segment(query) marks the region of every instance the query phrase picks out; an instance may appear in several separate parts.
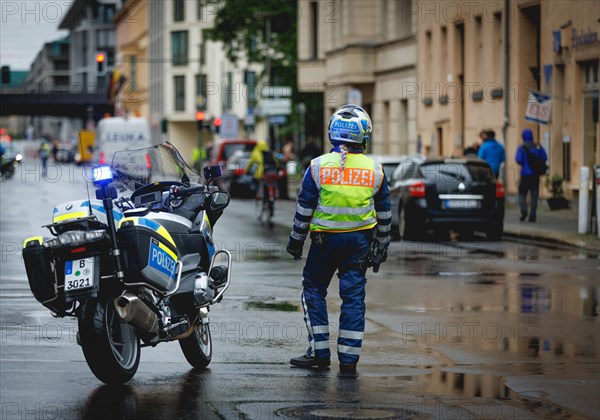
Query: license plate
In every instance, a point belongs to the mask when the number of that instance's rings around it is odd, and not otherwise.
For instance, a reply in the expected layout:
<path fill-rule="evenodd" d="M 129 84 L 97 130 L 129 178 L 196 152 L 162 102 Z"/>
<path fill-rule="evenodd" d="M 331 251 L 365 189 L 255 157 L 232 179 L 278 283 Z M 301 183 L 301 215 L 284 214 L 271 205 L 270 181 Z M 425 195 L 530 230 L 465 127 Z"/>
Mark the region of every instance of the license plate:
<path fill-rule="evenodd" d="M 65 265 L 65 291 L 79 290 L 93 287 L 94 283 L 94 267 L 95 257 L 89 257 L 83 259 L 67 261 Z"/>
<path fill-rule="evenodd" d="M 472 200 L 466 199 L 464 200 L 457 199 L 453 200 L 446 200 L 445 203 L 445 207 L 449 209 L 468 209 L 479 208 L 479 201 L 477 200 Z"/>

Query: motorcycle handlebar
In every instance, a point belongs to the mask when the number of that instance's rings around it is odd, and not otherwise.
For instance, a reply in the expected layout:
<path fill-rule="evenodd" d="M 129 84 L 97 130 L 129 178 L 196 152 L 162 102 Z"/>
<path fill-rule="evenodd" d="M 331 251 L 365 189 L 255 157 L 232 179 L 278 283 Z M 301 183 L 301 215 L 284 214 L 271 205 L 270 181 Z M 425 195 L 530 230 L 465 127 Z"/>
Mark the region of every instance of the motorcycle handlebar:
<path fill-rule="evenodd" d="M 171 187 L 171 193 L 173 197 L 178 198 L 192 195 L 201 192 L 206 192 L 206 186 L 190 187 L 181 186 Z"/>

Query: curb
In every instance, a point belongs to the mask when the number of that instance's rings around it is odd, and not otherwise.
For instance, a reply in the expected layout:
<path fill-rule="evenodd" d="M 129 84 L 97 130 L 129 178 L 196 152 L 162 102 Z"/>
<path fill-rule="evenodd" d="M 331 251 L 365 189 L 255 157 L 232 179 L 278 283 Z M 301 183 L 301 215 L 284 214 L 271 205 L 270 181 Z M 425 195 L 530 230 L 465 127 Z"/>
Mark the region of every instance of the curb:
<path fill-rule="evenodd" d="M 600 248 L 587 243 L 584 239 L 570 239 L 541 233 L 529 232 L 520 232 L 505 229 L 503 236 L 503 239 L 512 240 L 522 239 L 526 240 L 546 243 L 550 244 L 566 246 L 582 250 L 593 252 L 599 252 Z"/>

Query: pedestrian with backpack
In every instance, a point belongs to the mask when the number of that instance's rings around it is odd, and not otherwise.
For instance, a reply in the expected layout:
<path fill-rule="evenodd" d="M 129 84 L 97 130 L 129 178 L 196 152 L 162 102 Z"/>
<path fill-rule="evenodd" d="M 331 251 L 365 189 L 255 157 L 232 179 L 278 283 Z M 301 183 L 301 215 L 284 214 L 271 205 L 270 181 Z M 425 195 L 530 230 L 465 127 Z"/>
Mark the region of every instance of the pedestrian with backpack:
<path fill-rule="evenodd" d="M 539 190 L 540 176 L 545 175 L 548 168 L 546 163 L 547 159 L 547 154 L 543 147 L 533 142 L 533 133 L 531 129 L 524 129 L 522 133 L 523 144 L 517 150 L 515 161 L 520 167 L 520 176 L 518 190 L 520 213 L 520 221 L 524 221 L 528 217 L 529 222 L 536 222 L 536 217 L 537 203 L 539 195 Z M 527 196 L 529 192 L 531 195 L 531 201 L 530 210 L 528 213 L 527 200 Z"/>

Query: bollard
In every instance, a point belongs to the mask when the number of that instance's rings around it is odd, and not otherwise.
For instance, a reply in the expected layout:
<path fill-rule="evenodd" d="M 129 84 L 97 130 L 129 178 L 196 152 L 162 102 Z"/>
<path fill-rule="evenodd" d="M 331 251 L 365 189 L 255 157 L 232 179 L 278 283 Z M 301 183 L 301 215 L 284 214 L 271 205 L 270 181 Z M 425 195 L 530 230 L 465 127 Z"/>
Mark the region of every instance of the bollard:
<path fill-rule="evenodd" d="M 578 226 L 578 233 L 583 234 L 587 233 L 587 229 L 589 221 L 588 219 L 589 203 L 589 199 L 588 186 L 590 171 L 589 167 L 583 166 L 580 168 L 579 179 L 579 203 Z"/>

